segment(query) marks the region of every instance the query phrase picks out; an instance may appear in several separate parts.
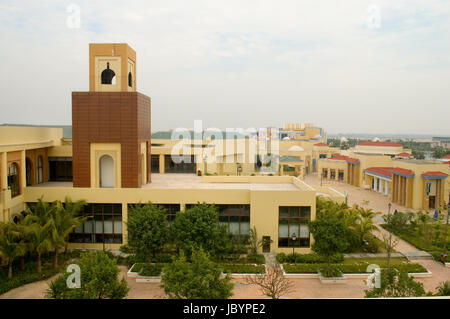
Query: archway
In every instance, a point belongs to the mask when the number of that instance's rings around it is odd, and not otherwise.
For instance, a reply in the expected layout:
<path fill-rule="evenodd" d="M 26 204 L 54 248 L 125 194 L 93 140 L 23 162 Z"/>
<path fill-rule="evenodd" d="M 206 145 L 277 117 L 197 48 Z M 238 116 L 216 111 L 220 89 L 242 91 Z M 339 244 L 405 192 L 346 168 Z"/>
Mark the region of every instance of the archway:
<path fill-rule="evenodd" d="M 100 159 L 100 183 L 99 183 L 101 188 L 111 188 L 115 187 L 114 165 L 114 161 L 111 156 L 107 155 L 103 155 Z"/>

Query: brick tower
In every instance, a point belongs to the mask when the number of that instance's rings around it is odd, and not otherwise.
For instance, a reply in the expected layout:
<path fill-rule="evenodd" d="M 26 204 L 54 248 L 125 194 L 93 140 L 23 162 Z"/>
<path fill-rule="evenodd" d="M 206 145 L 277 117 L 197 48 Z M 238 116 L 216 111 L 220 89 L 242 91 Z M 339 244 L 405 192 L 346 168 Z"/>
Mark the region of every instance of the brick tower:
<path fill-rule="evenodd" d="M 89 44 L 89 92 L 72 92 L 73 187 L 110 188 L 138 188 L 151 181 L 150 157 L 151 141 L 151 110 L 149 97 L 136 91 L 136 52 L 126 44 Z"/>

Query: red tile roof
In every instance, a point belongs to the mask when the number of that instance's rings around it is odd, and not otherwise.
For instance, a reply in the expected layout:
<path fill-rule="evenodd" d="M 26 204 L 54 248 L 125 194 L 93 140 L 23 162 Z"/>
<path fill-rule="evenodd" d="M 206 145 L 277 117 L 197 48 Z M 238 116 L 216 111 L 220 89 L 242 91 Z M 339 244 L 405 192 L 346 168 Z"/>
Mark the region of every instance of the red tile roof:
<path fill-rule="evenodd" d="M 412 157 L 413 155 L 409 153 L 405 152 L 403 152 L 396 155 L 398 157 Z"/>
<path fill-rule="evenodd" d="M 355 158 L 351 158 L 347 156 L 339 154 L 340 153 L 334 153 L 330 159 L 337 160 L 344 160 L 353 163 L 359 163 L 359 159 Z"/>
<path fill-rule="evenodd" d="M 447 174 L 442 172 L 436 171 L 430 171 L 423 173 L 422 176 L 426 176 L 430 177 L 434 176 L 439 177 L 446 177 L 449 175 Z"/>
<path fill-rule="evenodd" d="M 318 143 L 314 144 L 314 146 L 329 146 L 327 144 L 323 143 Z"/>
<path fill-rule="evenodd" d="M 388 177 L 392 177 L 392 173 L 393 167 L 369 167 L 371 168 L 367 168 L 366 171 L 369 172 L 384 176 Z"/>
<path fill-rule="evenodd" d="M 450 154 L 448 154 L 444 156 L 443 155 L 442 159 L 450 159 Z"/>
<path fill-rule="evenodd" d="M 410 170 L 396 167 L 391 170 L 393 171 L 391 172 L 400 174 L 405 175 L 414 175 L 414 172 Z"/>
<path fill-rule="evenodd" d="M 402 145 L 397 143 L 391 142 L 382 142 L 364 141 L 366 142 L 361 142 L 358 144 L 356 145 L 363 146 L 372 146 L 389 147 L 401 147 Z"/>

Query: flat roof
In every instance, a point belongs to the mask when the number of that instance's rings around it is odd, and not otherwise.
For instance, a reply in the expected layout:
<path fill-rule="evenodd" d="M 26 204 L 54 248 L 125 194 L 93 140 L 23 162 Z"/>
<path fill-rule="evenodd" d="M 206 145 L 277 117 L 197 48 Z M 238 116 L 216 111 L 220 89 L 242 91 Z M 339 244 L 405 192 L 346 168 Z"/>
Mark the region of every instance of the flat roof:
<path fill-rule="evenodd" d="M 189 174 L 167 173 L 165 174 L 151 174 L 151 183 L 142 185 L 142 189 L 219 189 L 229 189 L 252 190 L 275 190 L 273 191 L 301 190 L 292 183 L 252 183 L 220 182 L 202 182 L 202 177 L 194 174 Z M 47 183 L 37 184 L 30 187 L 50 187 L 73 188 L 73 182 L 45 182 Z"/>

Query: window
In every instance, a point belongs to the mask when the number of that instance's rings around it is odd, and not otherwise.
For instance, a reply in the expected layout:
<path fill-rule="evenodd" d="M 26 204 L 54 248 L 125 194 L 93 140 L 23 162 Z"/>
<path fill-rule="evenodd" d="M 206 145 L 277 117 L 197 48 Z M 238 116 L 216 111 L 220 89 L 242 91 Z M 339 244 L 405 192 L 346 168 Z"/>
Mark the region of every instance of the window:
<path fill-rule="evenodd" d="M 130 71 L 128 74 L 128 86 L 131 87 L 132 87 L 132 74 Z"/>
<path fill-rule="evenodd" d="M 109 85 L 114 84 L 115 73 L 114 71 L 110 69 L 109 62 L 107 62 L 107 68 L 101 72 L 101 83 L 103 84 L 107 84 Z"/>
<path fill-rule="evenodd" d="M 20 193 L 19 172 L 19 168 L 16 162 L 10 164 L 8 171 L 8 187 L 10 188 L 11 192 L 11 197 L 15 197 L 19 195 Z"/>
<path fill-rule="evenodd" d="M 49 162 L 50 176 L 50 181 L 71 181 L 73 180 L 72 169 L 72 158 L 70 157 L 50 157 L 48 158 Z"/>
<path fill-rule="evenodd" d="M 278 247 L 310 247 L 310 239 L 309 228 L 307 224 L 310 219 L 310 207 L 288 207 L 279 207 L 279 240 Z M 294 234 L 297 239 L 293 242 L 292 238 Z"/>
<path fill-rule="evenodd" d="M 112 188 L 115 186 L 114 175 L 114 161 L 111 156 L 107 155 L 103 155 L 100 159 L 100 182 L 99 184 L 101 188 Z"/>
<path fill-rule="evenodd" d="M 250 229 L 250 205 L 215 205 L 218 209 L 219 223 L 226 226 L 230 234 L 237 236 L 248 236 Z"/>
<path fill-rule="evenodd" d="M 159 155 L 151 155 L 151 172 L 154 173 L 159 173 Z"/>
<path fill-rule="evenodd" d="M 122 244 L 122 204 L 89 204 L 83 207 L 85 208 L 80 212 L 80 216 L 89 217 L 87 221 L 76 228 L 69 236 L 69 242 L 78 243 L 111 243 Z"/>
<path fill-rule="evenodd" d="M 196 167 L 195 158 L 194 156 L 184 155 L 170 156 L 172 155 L 165 155 L 165 173 L 196 173 Z"/>
<path fill-rule="evenodd" d="M 36 172 L 37 176 L 36 176 L 38 184 L 43 183 L 43 161 L 42 156 L 38 156 L 37 161 Z"/>
<path fill-rule="evenodd" d="M 166 209 L 166 215 L 169 225 L 173 222 L 176 217 L 177 214 L 180 210 L 180 204 L 158 204 L 158 206 L 160 206 Z"/>
<path fill-rule="evenodd" d="M 32 172 L 32 163 L 31 161 L 27 156 L 26 161 L 26 186 L 31 186 L 33 182 L 32 177 L 33 177 Z"/>

